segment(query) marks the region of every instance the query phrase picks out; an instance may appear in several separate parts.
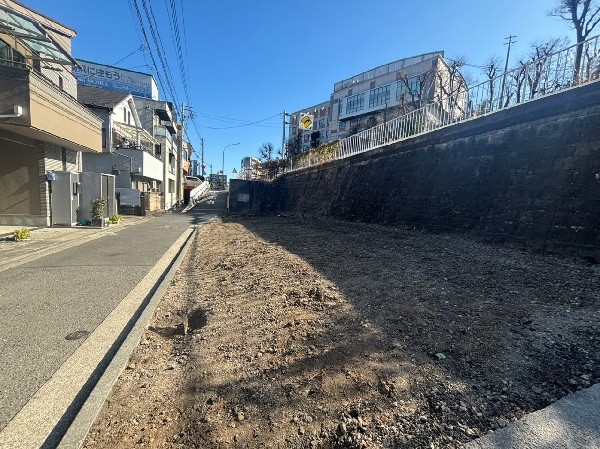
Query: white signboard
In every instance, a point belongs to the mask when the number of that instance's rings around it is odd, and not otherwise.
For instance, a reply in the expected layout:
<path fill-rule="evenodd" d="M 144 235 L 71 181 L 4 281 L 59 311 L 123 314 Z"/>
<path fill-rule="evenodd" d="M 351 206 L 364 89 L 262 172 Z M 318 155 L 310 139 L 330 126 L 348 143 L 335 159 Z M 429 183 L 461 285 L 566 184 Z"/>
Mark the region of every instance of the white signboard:
<path fill-rule="evenodd" d="M 77 60 L 81 68 L 73 66 L 73 74 L 76 78 L 79 85 L 95 87 L 127 93 L 137 96 L 158 100 L 159 98 L 157 85 L 152 75 L 111 66 L 99 64 L 93 62 L 82 60 Z"/>

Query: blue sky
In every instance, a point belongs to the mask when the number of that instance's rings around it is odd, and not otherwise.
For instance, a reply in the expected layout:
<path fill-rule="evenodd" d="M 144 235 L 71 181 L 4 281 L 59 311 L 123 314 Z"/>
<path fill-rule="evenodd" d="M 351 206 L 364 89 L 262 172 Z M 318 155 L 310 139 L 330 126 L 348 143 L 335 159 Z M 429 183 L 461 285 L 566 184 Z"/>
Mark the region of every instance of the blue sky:
<path fill-rule="evenodd" d="M 271 142 L 280 149 L 282 136 L 282 110 L 294 111 L 328 99 L 335 82 L 382 64 L 398 59 L 431 51 L 444 50 L 447 58 L 465 56 L 472 65 L 483 65 L 490 55 L 505 56 L 504 38 L 510 34 L 518 36 L 511 52 L 511 61 L 529 52 L 530 44 L 539 39 L 568 36 L 572 42 L 574 33 L 565 21 L 547 15 L 555 0 L 423 0 L 419 2 L 402 0 L 323 0 L 319 2 L 294 2 L 287 0 L 176 0 L 179 14 L 181 38 L 186 38 L 182 49 L 189 78 L 189 95 L 200 133 L 205 140 L 205 161 L 213 166 L 213 172 L 221 170 L 223 147 L 233 143 L 225 152 L 225 172 L 230 174 L 244 156 L 257 156 L 260 143 Z M 77 30 L 78 35 L 73 42 L 74 57 L 112 65 L 140 47 L 144 40 L 130 8 L 133 0 L 107 0 L 92 2 L 88 0 L 20 0 L 25 4 Z M 161 36 L 167 51 L 174 84 L 181 102 L 186 101 L 167 12 L 168 0 L 149 0 L 156 14 Z M 125 68 L 154 73 L 148 52 L 138 51 L 118 65 Z M 200 155 L 200 143 L 196 130 L 189 126 L 188 135 Z M 481 77 L 479 68 L 470 67 L 473 77 Z M 161 91 L 161 99 L 170 99 Z M 239 126 L 260 121 L 252 126 Z"/>

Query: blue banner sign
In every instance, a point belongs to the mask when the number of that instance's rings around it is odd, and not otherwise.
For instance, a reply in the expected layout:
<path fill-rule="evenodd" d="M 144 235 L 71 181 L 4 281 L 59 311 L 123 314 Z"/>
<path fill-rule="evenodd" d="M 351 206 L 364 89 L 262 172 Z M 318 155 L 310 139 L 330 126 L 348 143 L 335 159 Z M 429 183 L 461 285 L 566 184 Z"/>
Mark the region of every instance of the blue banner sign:
<path fill-rule="evenodd" d="M 95 87 L 127 93 L 137 96 L 158 100 L 158 88 L 152 75 L 100 64 L 82 60 L 78 60 L 80 67 L 73 67 L 73 73 L 79 85 Z"/>

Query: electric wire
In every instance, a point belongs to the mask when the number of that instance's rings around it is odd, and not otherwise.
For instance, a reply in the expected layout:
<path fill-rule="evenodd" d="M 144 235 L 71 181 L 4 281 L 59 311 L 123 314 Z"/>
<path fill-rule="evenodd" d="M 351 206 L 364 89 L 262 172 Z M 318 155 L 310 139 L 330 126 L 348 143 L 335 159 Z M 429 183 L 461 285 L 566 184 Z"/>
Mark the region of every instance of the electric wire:
<path fill-rule="evenodd" d="M 155 29 L 147 4 L 147 0 L 140 0 L 145 13 L 151 35 L 155 45 L 155 51 L 160 61 L 167 84 L 168 89 L 174 100 L 177 106 L 180 102 L 170 75 L 171 71 L 167 59 L 161 50 L 161 46 L 159 42 L 158 29 Z M 134 1 L 137 6 L 137 0 L 134 0 Z"/>
<path fill-rule="evenodd" d="M 282 115 L 282 113 L 279 113 L 261 120 L 260 120 L 243 124 L 230 126 L 226 127 L 213 127 L 204 125 L 203 127 L 209 129 L 217 130 L 222 129 L 229 129 L 238 128 L 255 125 L 256 124 L 262 123 L 273 118 L 277 117 Z"/>

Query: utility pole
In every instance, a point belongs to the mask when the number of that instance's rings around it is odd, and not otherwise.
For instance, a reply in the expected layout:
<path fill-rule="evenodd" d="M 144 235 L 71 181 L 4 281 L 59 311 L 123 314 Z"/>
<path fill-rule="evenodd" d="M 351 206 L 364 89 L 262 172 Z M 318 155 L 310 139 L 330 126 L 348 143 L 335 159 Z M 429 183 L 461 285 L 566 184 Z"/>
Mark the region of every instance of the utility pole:
<path fill-rule="evenodd" d="M 281 151 L 282 159 L 286 160 L 287 152 L 285 148 L 286 132 L 285 126 L 286 128 L 286 119 L 287 113 L 284 109 L 283 114 L 283 133 Z"/>
<path fill-rule="evenodd" d="M 502 108 L 503 101 L 504 97 L 504 93 L 506 78 L 506 74 L 508 67 L 510 53 L 511 45 L 517 42 L 512 40 L 518 36 L 508 35 L 510 36 L 504 39 L 509 41 L 503 44 L 508 46 L 507 51 L 507 52 L 504 71 L 502 83 L 501 88 L 500 97 L 499 108 Z"/>
<path fill-rule="evenodd" d="M 182 112 L 180 129 L 179 140 L 179 145 L 177 157 L 177 162 L 176 185 L 176 201 L 178 205 L 183 198 L 182 191 L 182 182 L 183 184 L 182 175 L 182 163 L 183 143 L 183 139 L 184 135 L 185 125 L 184 126 L 186 116 L 185 113 L 185 104 L 182 104 Z"/>
<path fill-rule="evenodd" d="M 201 176 L 205 176 L 205 171 L 204 152 L 204 138 L 201 138 Z"/>

